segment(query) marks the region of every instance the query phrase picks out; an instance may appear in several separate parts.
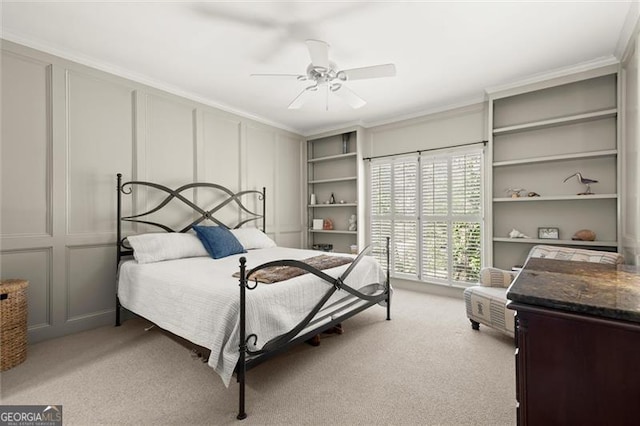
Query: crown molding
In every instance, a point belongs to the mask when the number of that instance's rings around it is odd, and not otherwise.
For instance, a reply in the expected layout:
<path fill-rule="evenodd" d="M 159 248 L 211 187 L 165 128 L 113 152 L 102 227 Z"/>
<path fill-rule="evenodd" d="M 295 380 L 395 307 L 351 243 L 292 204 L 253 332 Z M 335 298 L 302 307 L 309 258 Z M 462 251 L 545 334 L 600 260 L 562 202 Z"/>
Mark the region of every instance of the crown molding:
<path fill-rule="evenodd" d="M 0 40 L 4 40 L 49 54 L 67 61 L 90 67 L 134 82 L 203 104 L 242 117 L 298 135 L 302 135 L 301 130 L 290 127 L 281 123 L 276 122 L 230 106 L 182 89 L 162 81 L 153 79 L 141 74 L 136 73 L 90 57 L 75 54 L 65 49 L 55 47 L 26 38 L 9 31 L 3 30 Z"/>
<path fill-rule="evenodd" d="M 357 132 L 367 130 L 361 123 L 357 123 L 354 121 L 343 126 L 327 129 L 322 130 L 322 131 L 307 135 L 307 139 L 312 140 L 332 136 L 339 134 Z"/>
<path fill-rule="evenodd" d="M 613 69 L 619 65 L 619 60 L 611 54 L 610 56 L 602 57 L 565 67 L 558 68 L 554 70 L 538 73 L 517 81 L 487 88 L 485 90 L 487 94 L 493 97 L 496 95 L 522 89 L 524 87 L 544 83 L 554 79 L 567 78 L 581 73 L 592 72 L 597 73 L 602 70 L 605 74 L 611 68 Z"/>
<path fill-rule="evenodd" d="M 632 43 L 632 37 L 637 34 L 639 29 L 640 9 L 638 0 L 631 1 L 631 3 L 616 46 L 615 52 L 615 56 L 622 62 L 627 54 L 629 47 Z"/>
<path fill-rule="evenodd" d="M 343 133 L 351 131 L 355 131 L 359 127 L 366 128 L 361 120 L 358 120 L 349 122 L 337 124 L 337 125 L 329 127 L 320 127 L 306 132 L 302 135 L 306 138 L 319 138 L 327 136 L 334 134 Z"/>
<path fill-rule="evenodd" d="M 405 121 L 416 119 L 430 119 L 434 114 L 451 113 L 456 113 L 466 109 L 473 111 L 483 108 L 483 103 L 487 100 L 484 95 L 467 99 L 462 101 L 428 109 L 397 116 L 390 116 L 386 118 L 374 121 L 366 122 L 363 126 L 369 129 L 376 127 L 385 125 L 398 124 Z"/>
<path fill-rule="evenodd" d="M 305 132 L 304 136 L 308 138 L 313 137 L 319 137 L 336 133 L 340 133 L 358 126 L 364 129 L 368 130 L 385 125 L 402 125 L 405 121 L 418 119 L 431 120 L 435 114 L 457 114 L 463 112 L 470 112 L 482 110 L 484 108 L 485 96 L 478 96 L 467 100 L 442 106 L 401 115 L 396 115 L 373 121 L 365 122 L 361 120 L 345 123 L 332 127 L 324 127 Z"/>

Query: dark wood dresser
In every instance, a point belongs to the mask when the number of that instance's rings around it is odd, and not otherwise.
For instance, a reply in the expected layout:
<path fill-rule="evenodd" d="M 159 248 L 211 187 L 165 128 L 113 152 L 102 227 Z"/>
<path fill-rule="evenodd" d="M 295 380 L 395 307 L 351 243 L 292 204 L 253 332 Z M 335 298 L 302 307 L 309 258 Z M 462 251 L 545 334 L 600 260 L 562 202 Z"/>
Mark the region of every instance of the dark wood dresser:
<path fill-rule="evenodd" d="M 507 291 L 508 307 L 516 311 L 516 383 L 517 417 L 519 425 L 640 425 L 640 271 L 639 267 L 532 258 L 527 263 Z"/>

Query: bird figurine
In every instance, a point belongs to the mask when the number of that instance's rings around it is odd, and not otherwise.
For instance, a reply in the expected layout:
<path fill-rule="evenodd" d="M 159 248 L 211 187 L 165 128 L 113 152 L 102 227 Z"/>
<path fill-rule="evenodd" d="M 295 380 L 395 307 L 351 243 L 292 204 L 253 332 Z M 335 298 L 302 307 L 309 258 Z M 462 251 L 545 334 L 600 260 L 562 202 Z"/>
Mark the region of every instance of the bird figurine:
<path fill-rule="evenodd" d="M 510 238 L 530 238 L 530 237 L 522 233 L 516 229 L 514 228 L 508 234 Z"/>
<path fill-rule="evenodd" d="M 580 172 L 577 172 L 572 175 L 564 179 L 563 183 L 564 182 L 575 176 L 577 176 L 578 181 L 582 184 L 586 185 L 586 190 L 581 193 L 576 194 L 578 195 L 591 195 L 595 194 L 591 191 L 590 185 L 593 183 L 597 183 L 599 181 L 597 180 L 591 179 L 583 177 Z"/>
<path fill-rule="evenodd" d="M 521 196 L 520 193 L 527 190 L 520 188 L 512 188 L 510 187 L 505 190 L 509 197 L 514 198 L 518 198 Z"/>

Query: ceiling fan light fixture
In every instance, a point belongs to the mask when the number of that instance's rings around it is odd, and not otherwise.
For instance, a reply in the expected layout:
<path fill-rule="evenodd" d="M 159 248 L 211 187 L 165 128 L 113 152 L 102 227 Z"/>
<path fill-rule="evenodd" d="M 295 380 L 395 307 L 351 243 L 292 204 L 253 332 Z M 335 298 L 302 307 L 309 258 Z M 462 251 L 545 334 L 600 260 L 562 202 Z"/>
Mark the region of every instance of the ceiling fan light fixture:
<path fill-rule="evenodd" d="M 311 62 L 306 69 L 306 75 L 295 75 L 298 81 L 309 81 L 315 84 L 306 88 L 289 104 L 289 109 L 299 109 L 309 98 L 309 93 L 318 91 L 319 85 L 326 85 L 325 95 L 326 99 L 326 109 L 328 110 L 330 92 L 335 93 L 354 109 L 360 108 L 366 105 L 365 101 L 342 83 L 349 80 L 365 79 L 394 76 L 396 73 L 395 64 L 384 64 L 350 69 L 338 70 L 337 65 L 329 60 L 328 43 L 318 40 L 307 40 L 306 42 Z M 265 76 L 273 76 L 277 74 L 261 74 Z M 291 76 L 291 74 L 282 74 L 286 76 Z"/>

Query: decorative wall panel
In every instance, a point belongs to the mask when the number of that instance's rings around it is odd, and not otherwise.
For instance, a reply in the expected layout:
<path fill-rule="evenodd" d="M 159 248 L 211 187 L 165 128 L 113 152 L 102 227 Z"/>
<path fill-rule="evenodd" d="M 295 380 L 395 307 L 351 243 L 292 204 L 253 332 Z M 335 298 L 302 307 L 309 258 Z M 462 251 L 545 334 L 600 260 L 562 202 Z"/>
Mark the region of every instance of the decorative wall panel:
<path fill-rule="evenodd" d="M 116 277 L 116 250 L 114 245 L 102 245 L 98 246 L 67 247 L 67 279 L 68 283 L 67 300 L 68 309 L 67 314 L 67 320 L 77 320 L 88 316 L 101 314 L 107 311 L 113 311 L 115 307 Z"/>
<path fill-rule="evenodd" d="M 5 251 L 0 254 L 0 267 L 3 279 L 16 278 L 24 279 L 30 281 L 27 290 L 28 318 L 28 325 L 29 329 L 45 327 L 51 325 L 51 308 L 50 303 L 52 270 L 51 259 L 51 248 L 34 248 L 34 249 L 14 251 Z"/>
<path fill-rule="evenodd" d="M 195 134 L 194 111 L 193 106 L 167 97 L 151 94 L 146 97 L 146 132 L 144 136 L 146 159 L 144 166 L 144 171 L 139 177 L 143 180 L 162 184 L 174 188 L 196 179 L 195 166 Z M 190 215 L 190 210 L 181 202 L 172 201 L 169 209 L 165 209 L 155 218 L 178 227 L 185 223 L 185 216 Z M 146 207 L 156 206 L 165 196 L 149 191 L 146 198 Z M 189 190 L 181 194 L 193 201 L 193 191 Z"/>
<path fill-rule="evenodd" d="M 241 122 L 235 117 L 228 117 L 204 111 L 202 122 L 202 152 L 198 154 L 198 159 L 202 169 L 198 173 L 200 180 L 218 184 L 237 192 L 240 188 L 240 160 Z M 218 191 L 202 191 L 198 196 L 198 201 L 204 205 L 213 206 L 227 198 Z M 234 202 L 219 211 L 218 218 L 229 224 L 234 223 L 238 220 L 238 209 Z"/>
<path fill-rule="evenodd" d="M 298 178 L 301 174 L 302 165 L 301 156 L 302 145 L 298 139 L 286 137 L 279 137 L 277 143 L 276 155 L 277 185 L 278 191 L 276 195 L 276 205 L 278 209 L 279 231 L 282 232 L 301 231 L 302 223 L 302 208 L 304 204 L 301 195 L 303 190 L 302 186 L 303 182 Z M 283 245 L 282 236 L 279 236 L 279 243 Z M 300 240 L 297 244 L 301 244 Z"/>
<path fill-rule="evenodd" d="M 67 106 L 68 140 L 68 226 L 68 234 L 113 232 L 113 226 L 116 216 L 115 174 L 119 172 L 130 178 L 132 171 L 133 135 L 132 124 L 132 88 L 76 72 L 67 72 L 68 96 Z"/>
<path fill-rule="evenodd" d="M 43 235 L 51 233 L 50 203 L 50 167 L 51 149 L 50 114 L 50 68 L 49 64 L 11 53 L 3 51 L 1 76 L 2 94 L 1 98 L 2 106 L 0 188 L 2 195 L 2 212 L 0 226 L 2 236 Z"/>
<path fill-rule="evenodd" d="M 267 220 L 267 233 L 278 232 L 274 225 L 277 213 L 275 210 L 275 206 L 277 194 L 274 193 L 275 186 L 276 164 L 275 160 L 276 152 L 276 135 L 275 131 L 256 126 L 252 126 L 246 125 L 246 150 L 244 167 L 246 172 L 246 183 L 243 185 L 244 189 L 257 189 L 266 188 L 267 196 L 266 212 Z"/>

